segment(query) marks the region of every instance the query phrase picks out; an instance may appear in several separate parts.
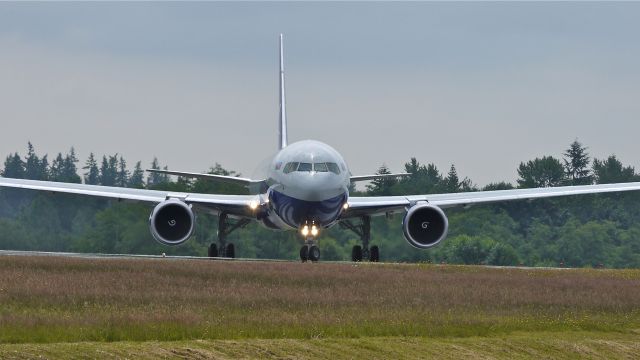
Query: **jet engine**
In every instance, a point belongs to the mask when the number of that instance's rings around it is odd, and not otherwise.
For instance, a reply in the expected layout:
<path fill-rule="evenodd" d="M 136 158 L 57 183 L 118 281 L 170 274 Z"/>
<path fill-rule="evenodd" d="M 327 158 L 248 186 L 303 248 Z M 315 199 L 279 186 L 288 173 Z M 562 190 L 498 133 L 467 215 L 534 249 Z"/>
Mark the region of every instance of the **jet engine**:
<path fill-rule="evenodd" d="M 426 249 L 435 246 L 446 237 L 448 230 L 448 220 L 445 214 L 439 207 L 431 205 L 427 203 L 413 205 L 407 212 L 403 220 L 403 230 L 406 240 L 413 246 L 420 249 Z"/>
<path fill-rule="evenodd" d="M 149 218 L 149 225 L 152 236 L 159 242 L 165 245 L 178 245 L 186 241 L 193 234 L 195 226 L 195 214 L 189 205 L 179 200 L 173 199 L 169 199 L 158 204 L 153 210 Z"/>

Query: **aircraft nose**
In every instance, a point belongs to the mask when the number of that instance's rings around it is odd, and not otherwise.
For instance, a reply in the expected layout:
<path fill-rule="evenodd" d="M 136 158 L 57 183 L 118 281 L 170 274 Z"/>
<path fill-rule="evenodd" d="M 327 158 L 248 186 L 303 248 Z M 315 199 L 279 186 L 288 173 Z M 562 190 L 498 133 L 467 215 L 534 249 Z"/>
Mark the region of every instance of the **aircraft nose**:
<path fill-rule="evenodd" d="M 328 197 L 335 196 L 334 192 L 336 185 L 332 178 L 329 174 L 323 173 L 309 173 L 306 177 L 304 183 L 302 184 L 306 189 L 309 195 L 308 201 L 313 201 L 324 200 Z"/>
<path fill-rule="evenodd" d="M 295 174 L 297 175 L 285 184 L 288 193 L 301 200 L 310 201 L 321 201 L 335 197 L 347 191 L 340 182 L 339 178 L 333 174 L 327 173 L 310 172 L 303 174 Z"/>

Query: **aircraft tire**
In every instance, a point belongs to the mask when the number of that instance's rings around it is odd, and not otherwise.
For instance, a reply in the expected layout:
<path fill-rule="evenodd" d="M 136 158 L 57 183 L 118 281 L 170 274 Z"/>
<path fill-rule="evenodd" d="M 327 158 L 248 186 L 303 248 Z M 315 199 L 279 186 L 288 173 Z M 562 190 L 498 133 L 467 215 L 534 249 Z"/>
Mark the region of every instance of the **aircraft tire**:
<path fill-rule="evenodd" d="M 214 243 L 212 243 L 208 248 L 208 257 L 218 257 L 218 252 L 217 245 Z"/>
<path fill-rule="evenodd" d="M 320 258 L 320 250 L 317 245 L 313 245 L 309 247 L 308 254 L 309 260 L 311 260 L 313 262 L 317 262 Z"/>
<path fill-rule="evenodd" d="M 307 245 L 304 245 L 300 250 L 300 258 L 302 262 L 306 262 L 309 258 L 309 249 Z"/>
<path fill-rule="evenodd" d="M 369 258 L 370 262 L 379 262 L 379 247 L 377 246 L 372 246 L 370 250 L 370 256 L 369 254 L 370 260 Z"/>
<path fill-rule="evenodd" d="M 361 262 L 362 260 L 362 247 L 358 245 L 354 245 L 352 249 L 352 261 L 355 262 Z"/>
<path fill-rule="evenodd" d="M 225 256 L 225 257 L 230 258 L 235 258 L 235 247 L 233 243 L 228 243 L 227 245 L 226 243 Z"/>

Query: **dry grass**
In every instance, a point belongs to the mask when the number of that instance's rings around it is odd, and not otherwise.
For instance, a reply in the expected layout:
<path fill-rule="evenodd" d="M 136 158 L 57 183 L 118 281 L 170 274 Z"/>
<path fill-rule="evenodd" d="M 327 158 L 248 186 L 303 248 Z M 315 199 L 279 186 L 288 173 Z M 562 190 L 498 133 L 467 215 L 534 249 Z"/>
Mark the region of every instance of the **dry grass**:
<path fill-rule="evenodd" d="M 127 341 L 208 339 L 279 338 L 354 338 L 376 336 L 462 337 L 506 334 L 515 331 L 576 331 L 629 332 L 640 327 L 640 270 L 545 270 L 497 269 L 478 267 L 421 265 L 257 263 L 176 260 L 81 259 L 58 257 L 4 257 L 0 258 L 0 343 L 34 343 L 96 341 Z"/>
<path fill-rule="evenodd" d="M 466 358 L 485 359 L 636 359 L 640 350 L 640 343 L 634 334 L 575 332 L 566 333 L 528 332 L 492 337 L 438 338 L 412 337 L 381 337 L 309 339 L 254 339 L 232 340 L 195 340 L 171 342 L 98 342 L 0 345 L 0 358 L 9 360 L 32 359 L 87 359 L 91 358 L 112 359 L 261 359 L 269 358 L 278 359 L 462 359 Z"/>

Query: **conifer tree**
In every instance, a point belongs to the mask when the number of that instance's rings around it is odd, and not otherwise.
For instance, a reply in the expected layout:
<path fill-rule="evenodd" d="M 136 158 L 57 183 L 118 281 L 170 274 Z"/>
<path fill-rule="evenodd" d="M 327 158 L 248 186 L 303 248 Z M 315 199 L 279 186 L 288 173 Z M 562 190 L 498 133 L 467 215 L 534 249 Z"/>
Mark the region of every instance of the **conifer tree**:
<path fill-rule="evenodd" d="M 46 154 L 42 160 L 36 155 L 33 145 L 28 141 L 28 153 L 25 159 L 25 178 L 32 180 L 47 180 L 48 176 L 48 162 Z"/>
<path fill-rule="evenodd" d="M 586 148 L 579 142 L 576 139 L 564 153 L 564 165 L 567 178 L 567 182 L 571 185 L 584 185 L 591 184 L 592 182 L 591 170 L 589 168 L 590 159 Z"/>
<path fill-rule="evenodd" d="M 461 183 L 457 174 L 457 171 L 454 165 L 452 164 L 449 172 L 446 179 L 444 180 L 445 186 L 445 191 L 449 193 L 454 193 L 459 191 L 461 186 Z"/>
<path fill-rule="evenodd" d="M 144 186 L 144 172 L 142 168 L 141 167 L 141 163 L 139 160 L 136 164 L 134 169 L 129 179 L 128 183 L 128 187 L 135 188 L 143 188 Z"/>
<path fill-rule="evenodd" d="M 116 155 L 107 157 L 103 155 L 102 163 L 100 169 L 100 184 L 104 186 L 115 186 L 117 174 L 117 164 L 118 162 L 117 157 L 117 153 Z"/>
<path fill-rule="evenodd" d="M 50 181 L 63 182 L 63 176 L 64 160 L 61 153 L 58 153 L 57 157 L 53 161 L 49 171 L 49 177 Z"/>
<path fill-rule="evenodd" d="M 127 187 L 129 179 L 129 172 L 126 167 L 126 161 L 122 158 L 124 157 L 120 156 L 118 166 L 118 172 L 117 170 L 115 185 L 121 187 Z"/>
<path fill-rule="evenodd" d="M 80 183 L 81 179 L 77 172 L 77 166 L 78 160 L 73 147 L 71 147 L 69 153 L 65 156 L 62 169 L 62 174 L 63 180 L 61 181 L 72 183 Z"/>
<path fill-rule="evenodd" d="M 147 179 L 147 187 L 151 187 L 166 183 L 170 180 L 167 174 L 158 173 L 154 172 L 150 172 Z M 155 156 L 151 165 L 151 169 L 157 170 L 161 169 L 158 161 Z M 163 170 L 168 170 L 167 166 L 165 166 Z"/>
<path fill-rule="evenodd" d="M 98 185 L 100 181 L 100 172 L 98 167 L 97 162 L 93 153 L 90 153 L 89 157 L 86 162 L 83 168 L 86 172 L 84 174 L 84 183 L 91 185 Z"/>
<path fill-rule="evenodd" d="M 596 183 L 600 184 L 630 182 L 638 180 L 634 168 L 630 166 L 625 167 L 617 158 L 615 155 L 611 155 L 607 159 L 602 161 L 594 158 L 593 165 L 593 171 L 596 179 Z"/>
<path fill-rule="evenodd" d="M 397 183 L 397 179 L 390 178 L 379 178 L 372 180 L 370 184 L 366 185 L 366 188 L 369 194 L 374 195 L 382 196 L 387 195 L 391 195 L 392 191 L 392 187 Z M 384 163 L 378 170 L 375 174 L 382 175 L 391 174 L 391 172 Z"/>
<path fill-rule="evenodd" d="M 25 177 L 25 165 L 18 153 L 17 152 L 12 155 L 7 156 L 4 165 L 4 170 L 2 173 L 3 177 L 11 178 L 24 179 Z"/>

